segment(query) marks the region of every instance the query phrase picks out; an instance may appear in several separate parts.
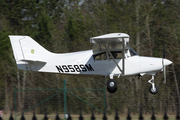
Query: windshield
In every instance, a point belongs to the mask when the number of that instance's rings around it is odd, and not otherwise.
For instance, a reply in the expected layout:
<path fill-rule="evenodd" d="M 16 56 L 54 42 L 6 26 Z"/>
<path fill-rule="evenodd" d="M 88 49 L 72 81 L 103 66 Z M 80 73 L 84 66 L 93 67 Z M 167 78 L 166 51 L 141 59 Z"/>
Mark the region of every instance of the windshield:
<path fill-rule="evenodd" d="M 131 56 L 139 55 L 131 48 L 130 48 L 130 52 Z"/>

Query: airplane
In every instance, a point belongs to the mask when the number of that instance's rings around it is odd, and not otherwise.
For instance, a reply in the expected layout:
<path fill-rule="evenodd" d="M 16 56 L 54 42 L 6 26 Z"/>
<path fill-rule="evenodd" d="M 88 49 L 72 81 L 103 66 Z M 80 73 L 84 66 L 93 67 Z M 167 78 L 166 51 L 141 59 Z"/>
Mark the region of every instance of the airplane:
<path fill-rule="evenodd" d="M 154 77 L 157 71 L 164 71 L 164 82 L 166 82 L 166 66 L 172 64 L 171 60 L 165 59 L 165 51 L 163 58 L 150 57 L 139 56 L 129 45 L 129 41 L 130 37 L 127 33 L 111 33 L 109 34 L 102 35 L 90 38 L 90 42 L 94 44 L 92 50 L 88 50 L 76 52 L 66 53 L 53 53 L 49 51 L 44 48 L 29 36 L 17 35 L 9 35 L 10 40 L 15 60 L 18 68 L 24 70 L 34 71 L 41 72 L 56 73 L 76 75 L 98 76 L 102 76 L 106 78 L 109 77 L 109 79 L 107 82 L 107 91 L 110 93 L 115 93 L 117 90 L 117 81 L 113 78 L 117 78 L 131 76 L 138 76 L 140 77 L 146 75 L 150 75 L 153 77 L 148 81 L 151 85 L 149 88 L 149 92 L 152 94 L 157 94 L 159 90 L 154 81 Z"/>

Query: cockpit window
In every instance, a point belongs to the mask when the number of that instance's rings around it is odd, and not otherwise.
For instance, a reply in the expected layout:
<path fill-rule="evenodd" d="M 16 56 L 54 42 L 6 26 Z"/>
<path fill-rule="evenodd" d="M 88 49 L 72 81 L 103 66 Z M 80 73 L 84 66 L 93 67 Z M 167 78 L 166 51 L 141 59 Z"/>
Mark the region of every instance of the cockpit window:
<path fill-rule="evenodd" d="M 97 54 L 93 56 L 94 58 L 94 60 L 107 60 L 108 59 L 106 53 L 107 52 L 102 52 L 104 53 Z"/>
<path fill-rule="evenodd" d="M 108 53 L 104 52 L 97 54 L 93 55 L 95 61 L 96 60 L 104 60 L 113 59 L 112 57 L 113 55 L 114 59 L 121 59 L 123 58 L 123 55 L 122 51 L 111 51 L 112 56 Z M 125 52 L 125 56 L 124 57 L 130 57 L 138 55 L 132 48 L 128 48 L 130 49 L 126 49 Z"/>
<path fill-rule="evenodd" d="M 130 48 L 130 52 L 131 56 L 139 55 L 131 48 Z"/>
<path fill-rule="evenodd" d="M 122 59 L 123 55 L 122 56 L 122 51 L 111 51 L 111 53 L 115 60 L 116 59 Z M 112 59 L 112 58 L 109 54 L 109 58 Z"/>

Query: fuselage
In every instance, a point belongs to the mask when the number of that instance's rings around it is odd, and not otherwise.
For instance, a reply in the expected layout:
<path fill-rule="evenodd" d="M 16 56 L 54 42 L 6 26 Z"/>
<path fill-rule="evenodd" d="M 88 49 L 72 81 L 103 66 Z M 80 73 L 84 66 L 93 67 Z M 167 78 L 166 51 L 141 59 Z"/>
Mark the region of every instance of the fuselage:
<path fill-rule="evenodd" d="M 131 56 L 125 58 L 125 71 L 123 75 L 112 59 L 100 60 L 96 60 L 94 59 L 94 55 L 92 50 L 86 50 L 88 51 L 75 52 L 71 53 L 59 54 L 54 54 L 48 59 L 46 64 L 42 64 L 42 66 L 37 67 L 37 63 L 32 63 L 30 68 L 34 71 L 45 72 L 57 73 L 68 74 L 88 75 L 96 75 L 107 76 L 111 74 L 115 76 L 128 76 L 142 74 L 146 74 L 146 73 L 159 71 L 163 69 L 162 60 L 162 58 L 149 57 L 145 57 L 137 55 Z M 115 59 L 119 66 L 122 67 L 122 59 Z M 166 59 L 166 65 L 168 65 L 172 63 L 172 62 Z"/>

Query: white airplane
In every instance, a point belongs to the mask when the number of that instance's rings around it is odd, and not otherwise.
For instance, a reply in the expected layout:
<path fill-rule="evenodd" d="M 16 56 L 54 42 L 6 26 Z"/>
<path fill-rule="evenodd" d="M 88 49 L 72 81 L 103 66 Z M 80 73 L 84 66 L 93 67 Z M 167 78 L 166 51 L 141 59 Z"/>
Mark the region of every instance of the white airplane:
<path fill-rule="evenodd" d="M 116 77 L 118 78 L 124 76 L 134 76 L 138 75 L 139 77 L 145 75 L 151 75 L 153 78 L 148 81 L 151 85 L 148 91 L 152 94 L 156 94 L 158 92 L 158 88 L 154 82 L 154 77 L 157 71 L 161 71 L 164 70 L 164 81 L 166 81 L 165 71 L 165 67 L 173 63 L 171 61 L 164 58 L 147 57 L 139 56 L 133 49 L 129 47 L 129 35 L 122 33 L 110 33 L 112 34 L 107 34 L 95 37 L 90 38 L 90 42 L 94 44 L 93 50 L 89 50 L 77 52 L 59 54 L 50 52 L 45 49 L 30 37 L 28 36 L 23 36 L 9 35 L 13 51 L 17 66 L 19 69 L 26 70 L 42 72 L 57 73 L 65 74 L 88 75 L 97 75 L 111 78 L 107 82 L 107 88 L 108 92 L 112 93 L 116 92 L 117 88 L 117 82 L 113 79 Z"/>

